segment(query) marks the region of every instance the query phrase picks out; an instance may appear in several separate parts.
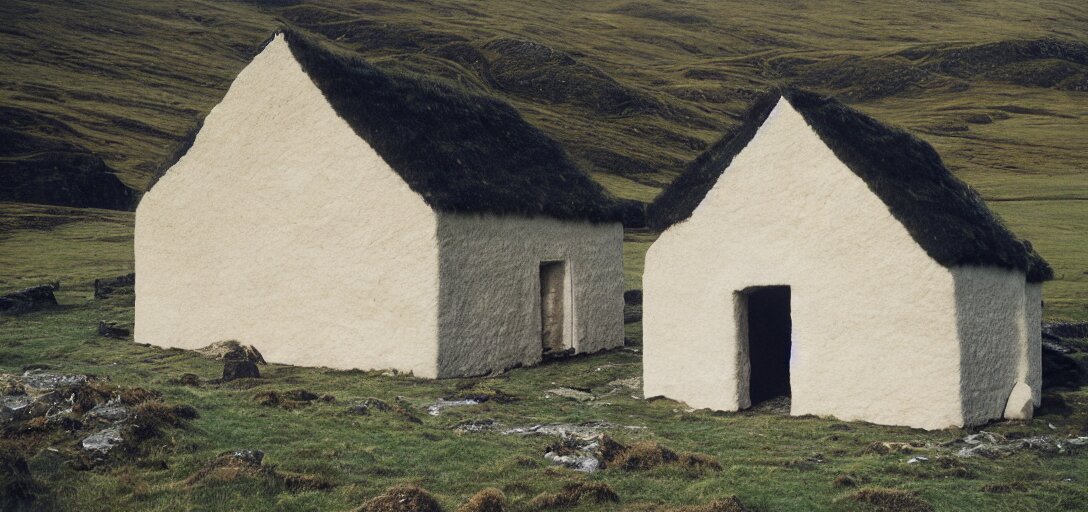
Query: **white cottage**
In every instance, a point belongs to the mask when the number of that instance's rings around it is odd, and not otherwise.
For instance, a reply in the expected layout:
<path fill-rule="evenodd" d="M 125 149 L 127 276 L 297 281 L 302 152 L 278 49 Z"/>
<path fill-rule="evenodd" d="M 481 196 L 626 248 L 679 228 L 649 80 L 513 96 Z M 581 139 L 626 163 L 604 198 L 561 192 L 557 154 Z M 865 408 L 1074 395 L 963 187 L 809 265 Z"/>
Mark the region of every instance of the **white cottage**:
<path fill-rule="evenodd" d="M 931 145 L 830 99 L 806 92 L 784 91 L 765 96 L 751 110 L 744 125 L 702 154 L 649 208 L 650 222 L 665 231 L 647 252 L 644 279 L 644 383 L 646 396 L 662 395 L 701 408 L 735 411 L 775 396 L 790 395 L 792 415 L 825 415 L 884 424 L 932 428 L 978 424 L 996 418 L 1029 418 L 1040 397 L 1040 337 L 1041 283 L 1053 273 L 1028 243 L 1016 239 L 985 206 L 980 196 L 948 171 Z"/>
<path fill-rule="evenodd" d="M 479 375 L 539 362 L 546 353 L 592 352 L 623 344 L 622 207 L 573 163 L 563 150 L 504 103 L 412 77 L 382 72 L 357 58 L 341 54 L 295 33 L 273 37 L 234 81 L 222 101 L 207 116 L 188 149 L 143 198 L 136 212 L 136 341 L 165 347 L 196 348 L 227 338 L 254 345 L 272 362 L 349 369 L 397 369 L 432 378 Z"/>

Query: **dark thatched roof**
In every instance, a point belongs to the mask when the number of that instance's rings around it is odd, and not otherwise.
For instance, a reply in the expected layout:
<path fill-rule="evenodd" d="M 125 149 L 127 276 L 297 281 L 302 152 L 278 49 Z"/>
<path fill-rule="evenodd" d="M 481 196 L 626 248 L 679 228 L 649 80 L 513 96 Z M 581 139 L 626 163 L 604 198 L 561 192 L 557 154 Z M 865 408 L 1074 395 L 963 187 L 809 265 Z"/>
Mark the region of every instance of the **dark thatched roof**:
<path fill-rule="evenodd" d="M 718 141 L 688 165 L 687 169 L 647 208 L 650 226 L 662 229 L 687 219 L 736 156 L 752 139 L 780 98 L 784 97 L 804 118 L 812 129 L 843 163 L 867 183 L 869 187 L 888 207 L 895 218 L 900 221 L 918 244 L 937 262 L 948 267 L 959 265 L 983 265 L 1022 270 L 1030 281 L 1039 282 L 1051 279 L 1054 272 L 1027 242 L 1018 240 L 986 206 L 980 195 L 948 170 L 932 146 L 904 131 L 884 124 L 829 97 L 799 90 L 775 90 L 761 97 L 746 114 L 742 125 Z"/>
<path fill-rule="evenodd" d="M 395 74 L 377 69 L 360 58 L 335 51 L 307 37 L 289 31 L 284 34 L 295 57 L 341 117 L 432 207 L 446 212 L 507 214 L 588 220 L 596 222 L 619 221 L 630 205 L 616 200 L 572 162 L 571 158 L 555 141 L 525 121 L 511 106 L 495 99 L 459 90 L 452 86 L 402 74 Z"/>

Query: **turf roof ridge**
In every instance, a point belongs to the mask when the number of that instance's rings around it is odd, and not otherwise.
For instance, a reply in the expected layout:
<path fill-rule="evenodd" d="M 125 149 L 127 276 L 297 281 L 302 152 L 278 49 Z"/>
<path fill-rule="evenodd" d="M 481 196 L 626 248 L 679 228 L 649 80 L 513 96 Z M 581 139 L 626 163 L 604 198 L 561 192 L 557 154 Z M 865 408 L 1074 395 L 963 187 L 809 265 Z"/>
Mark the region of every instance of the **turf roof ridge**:
<path fill-rule="evenodd" d="M 760 96 L 744 116 L 742 125 L 728 133 L 690 163 L 683 173 L 647 209 L 651 227 L 663 229 L 687 219 L 739 153 L 749 143 L 780 99 L 784 97 L 836 156 L 870 188 L 931 258 L 946 267 L 965 265 L 994 266 L 1023 271 L 1030 282 L 1040 282 L 1054 278 L 1052 269 L 1030 244 L 1017 238 L 987 206 L 979 194 L 947 169 L 935 149 L 928 143 L 901 129 L 885 124 L 830 97 L 798 89 L 778 88 Z"/>

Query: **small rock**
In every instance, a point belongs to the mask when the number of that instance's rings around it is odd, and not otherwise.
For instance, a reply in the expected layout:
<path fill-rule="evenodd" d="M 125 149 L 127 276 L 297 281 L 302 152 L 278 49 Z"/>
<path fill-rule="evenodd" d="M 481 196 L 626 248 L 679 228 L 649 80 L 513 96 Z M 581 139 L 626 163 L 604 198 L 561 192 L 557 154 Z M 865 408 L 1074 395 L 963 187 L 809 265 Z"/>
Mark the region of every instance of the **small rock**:
<path fill-rule="evenodd" d="M 361 402 L 350 407 L 349 406 L 348 412 L 352 414 L 363 415 L 369 415 L 372 411 L 387 412 L 393 408 L 388 403 L 376 398 L 367 398 Z"/>
<path fill-rule="evenodd" d="M 927 457 L 923 456 L 915 456 L 908 460 L 906 464 L 915 464 L 925 462 L 929 460 Z"/>
<path fill-rule="evenodd" d="M 112 399 L 105 403 L 97 405 L 88 412 L 87 416 L 100 419 L 111 422 L 116 422 L 125 420 L 129 418 L 131 413 L 130 409 L 118 399 Z"/>
<path fill-rule="evenodd" d="M 474 399 L 463 399 L 453 400 L 439 399 L 433 404 L 427 407 L 427 411 L 430 416 L 439 416 L 444 409 L 452 407 L 459 407 L 475 405 L 479 405 L 481 402 Z"/>
<path fill-rule="evenodd" d="M 597 458 L 587 455 L 559 455 L 554 452 L 549 452 L 545 454 L 545 458 L 554 464 L 558 465 L 562 465 L 576 471 L 587 473 L 593 473 L 600 469 L 600 462 Z"/>
<path fill-rule="evenodd" d="M 569 388 L 557 388 L 546 391 L 547 394 L 568 398 L 581 402 L 591 401 L 597 398 L 591 393 Z"/>
<path fill-rule="evenodd" d="M 254 362 L 241 360 L 225 360 L 222 378 L 223 382 L 227 382 L 243 378 L 260 378 L 260 373 L 258 368 Z"/>
<path fill-rule="evenodd" d="M 116 427 L 111 427 L 94 433 L 83 439 L 81 444 L 84 450 L 106 453 L 123 442 L 123 438 L 120 429 Z"/>
<path fill-rule="evenodd" d="M 98 334 L 105 337 L 121 339 L 127 338 L 130 334 L 130 330 L 120 327 L 118 327 L 116 323 L 112 322 L 100 321 L 98 325 Z"/>
<path fill-rule="evenodd" d="M 461 422 L 454 426 L 453 429 L 460 432 L 468 432 L 475 433 L 482 432 L 493 429 L 498 423 L 492 419 L 474 419 Z"/>
<path fill-rule="evenodd" d="M 225 453 L 220 457 L 230 459 L 249 466 L 262 466 L 264 454 L 261 450 L 240 449 Z"/>
<path fill-rule="evenodd" d="M 237 360 L 248 361 L 259 364 L 266 364 L 266 362 L 261 354 L 255 347 L 248 345 L 243 345 L 235 340 L 227 340 L 214 343 L 203 348 L 195 350 L 196 352 L 206 357 L 219 360 Z"/>
<path fill-rule="evenodd" d="M 631 378 L 613 380 L 609 384 L 610 386 L 619 387 L 625 387 L 633 390 L 637 390 L 641 388 L 642 384 L 640 377 L 629 377 Z"/>
<path fill-rule="evenodd" d="M 41 392 L 51 391 L 58 388 L 63 388 L 85 384 L 88 380 L 88 376 L 76 374 L 70 375 L 50 373 L 38 370 L 31 370 L 24 373 L 22 377 L 24 385 L 34 391 Z"/>

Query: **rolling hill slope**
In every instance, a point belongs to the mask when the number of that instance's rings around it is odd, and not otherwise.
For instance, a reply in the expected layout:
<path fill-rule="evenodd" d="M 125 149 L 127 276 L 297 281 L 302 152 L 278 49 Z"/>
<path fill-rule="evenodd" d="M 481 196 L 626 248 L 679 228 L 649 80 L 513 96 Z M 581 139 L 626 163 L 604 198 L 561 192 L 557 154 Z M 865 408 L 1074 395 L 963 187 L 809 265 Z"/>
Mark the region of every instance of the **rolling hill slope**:
<path fill-rule="evenodd" d="M 749 100 L 771 84 L 792 84 L 832 94 L 880 119 L 909 128 L 936 146 L 952 170 L 980 191 L 1016 232 L 1030 239 L 1055 267 L 1059 279 L 1047 286 L 1048 317 L 1088 319 L 1088 53 L 1088 7 L 1081 2 L 856 2 L 849 5 L 799 1 L 770 5 L 702 0 L 658 2 L 616 0 L 587 2 L 574 9 L 562 1 L 373 1 L 161 2 L 122 0 L 46 4 L 10 0 L 0 5 L 0 103 L 34 114 L 41 124 L 22 127 L 45 147 L 58 141 L 94 152 L 130 187 L 141 191 L 173 147 L 223 95 L 232 79 L 267 34 L 285 22 L 329 38 L 382 66 L 428 74 L 501 97 L 556 139 L 605 186 L 622 197 L 648 201 L 695 155 L 732 125 Z M 4 245 L 56 241 L 49 229 L 20 233 L 42 209 L 0 202 L 0 240 Z M 86 278 L 74 270 L 59 277 L 13 255 L 19 251 L 0 248 L 0 286 L 7 288 L 51 277 Z M 78 222 L 80 211 L 63 210 Z"/>

